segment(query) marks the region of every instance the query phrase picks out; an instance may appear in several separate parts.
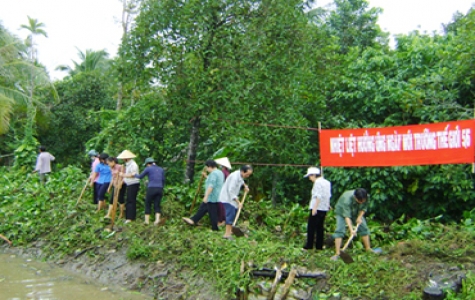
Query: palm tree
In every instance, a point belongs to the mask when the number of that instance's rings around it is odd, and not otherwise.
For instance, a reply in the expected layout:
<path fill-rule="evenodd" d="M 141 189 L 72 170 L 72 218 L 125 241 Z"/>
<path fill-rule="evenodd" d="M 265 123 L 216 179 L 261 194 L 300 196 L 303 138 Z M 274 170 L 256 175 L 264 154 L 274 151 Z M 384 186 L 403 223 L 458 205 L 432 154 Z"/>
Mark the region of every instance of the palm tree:
<path fill-rule="evenodd" d="M 30 47 L 30 57 L 29 57 L 31 62 L 35 62 L 37 57 L 36 58 L 37 54 L 35 47 L 34 40 L 33 40 L 35 36 L 43 35 L 43 36 L 47 37 L 47 33 L 46 32 L 43 28 L 45 27 L 45 24 L 40 22 L 36 19 L 30 18 L 32 17 L 27 16 L 28 18 L 28 24 L 26 25 L 21 25 L 20 27 L 29 31 L 31 33 L 30 34 L 27 39 L 27 46 Z"/>
<path fill-rule="evenodd" d="M 30 64 L 37 65 L 37 52 L 34 41 L 34 37 L 43 35 L 43 36 L 47 37 L 47 32 L 43 29 L 45 25 L 37 20 L 32 18 L 28 16 L 28 25 L 21 25 L 21 28 L 28 30 L 30 33 L 27 39 L 26 44 L 28 48 L 28 53 Z M 29 99 L 27 113 L 27 124 L 25 128 L 25 137 L 33 137 L 33 127 L 36 114 L 36 109 L 33 105 L 34 90 L 36 82 L 39 78 L 38 76 L 44 74 L 39 74 L 36 69 L 31 68 L 29 74 Z"/>
<path fill-rule="evenodd" d="M 76 74 L 84 72 L 88 72 L 97 70 L 106 71 L 110 66 L 110 62 L 108 58 L 108 53 L 104 50 L 95 51 L 88 48 L 85 53 L 77 48 L 80 62 L 72 61 L 74 66 L 72 67 L 64 65 L 61 65 L 56 68 L 56 70 L 64 71 L 68 72 L 70 76 L 76 75 Z"/>
<path fill-rule="evenodd" d="M 24 45 L 0 24 L 0 135 L 6 133 L 9 127 L 11 113 L 15 102 L 27 102 L 28 98 L 24 92 L 19 88 L 18 84 L 23 76 L 21 71 L 28 63 L 22 58 L 20 54 L 24 47 Z"/>

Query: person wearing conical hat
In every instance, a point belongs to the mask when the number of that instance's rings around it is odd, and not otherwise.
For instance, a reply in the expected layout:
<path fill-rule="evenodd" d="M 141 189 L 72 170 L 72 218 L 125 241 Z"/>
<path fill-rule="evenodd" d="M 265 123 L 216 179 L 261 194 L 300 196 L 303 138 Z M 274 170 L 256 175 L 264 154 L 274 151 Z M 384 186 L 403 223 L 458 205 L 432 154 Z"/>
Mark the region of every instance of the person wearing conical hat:
<path fill-rule="evenodd" d="M 136 220 L 136 210 L 137 196 L 140 186 L 140 180 L 129 176 L 139 173 L 139 168 L 137 164 L 133 159 L 137 156 L 128 150 L 125 150 L 116 158 L 121 159 L 125 162 L 125 173 L 120 174 L 124 179 L 125 186 L 121 187 L 126 189 L 126 223 Z"/>
<path fill-rule="evenodd" d="M 223 158 L 216 159 L 215 161 L 220 167 L 221 165 L 221 170 L 224 176 L 224 182 L 230 174 L 231 168 L 232 170 L 231 164 L 228 158 L 227 157 L 223 157 Z M 220 202 L 218 202 L 218 226 L 222 226 L 225 225 L 225 215 L 226 215 L 225 211 L 224 204 Z"/>
<path fill-rule="evenodd" d="M 309 214 L 307 226 L 307 241 L 303 248 L 305 250 L 313 249 L 315 244 L 317 250 L 323 250 L 324 232 L 324 223 L 327 212 L 330 208 L 331 188 L 331 183 L 322 177 L 320 168 L 314 167 L 308 168 L 307 173 L 303 178 L 309 178 L 309 180 L 313 182 L 309 207 Z"/>
<path fill-rule="evenodd" d="M 165 184 L 165 173 L 162 167 L 157 166 L 153 158 L 150 157 L 145 160 L 144 166 L 147 166 L 141 174 L 126 175 L 129 177 L 133 177 L 139 179 L 143 179 L 146 175 L 148 178 L 148 182 L 146 194 L 145 205 L 145 224 L 148 225 L 150 220 L 151 209 L 152 203 L 154 207 L 155 218 L 154 225 L 157 226 L 159 225 L 161 212 L 161 200 L 163 196 L 163 191 Z"/>

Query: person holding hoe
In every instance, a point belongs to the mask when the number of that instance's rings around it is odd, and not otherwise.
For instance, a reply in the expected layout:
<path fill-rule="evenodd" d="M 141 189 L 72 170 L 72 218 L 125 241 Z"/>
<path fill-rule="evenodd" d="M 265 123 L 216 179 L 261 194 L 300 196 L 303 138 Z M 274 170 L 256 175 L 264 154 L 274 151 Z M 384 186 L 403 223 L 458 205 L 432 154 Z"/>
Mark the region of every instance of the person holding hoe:
<path fill-rule="evenodd" d="M 113 157 L 108 157 L 107 162 L 112 172 L 112 180 L 109 186 L 108 191 L 110 194 L 110 200 L 108 212 L 104 219 L 111 218 L 113 209 L 114 199 L 115 190 L 118 189 L 118 201 L 120 205 L 120 212 L 119 219 L 124 217 L 125 208 L 125 204 L 124 200 L 125 196 L 125 189 L 122 189 L 123 183 L 123 178 L 119 175 L 123 170 L 123 166 L 119 164 L 117 158 Z"/>
<path fill-rule="evenodd" d="M 232 169 L 231 163 L 227 157 L 223 157 L 215 160 L 218 166 L 221 166 L 221 170 L 224 175 L 224 182 L 230 174 L 230 170 Z M 219 202 L 218 203 L 218 226 L 226 225 L 225 224 L 225 209 L 223 203 Z"/>
<path fill-rule="evenodd" d="M 222 202 L 224 204 L 226 216 L 226 230 L 223 238 L 228 239 L 232 239 L 232 230 L 233 224 L 237 211 L 238 207 L 242 207 L 242 203 L 238 199 L 239 191 L 244 184 L 245 191 L 248 192 L 249 190 L 248 186 L 245 184 L 244 179 L 248 178 L 252 175 L 253 171 L 252 166 L 248 165 L 243 165 L 240 169 L 231 173 L 225 182 L 221 190 L 219 197 L 219 202 Z"/>
<path fill-rule="evenodd" d="M 124 160 L 125 164 L 125 173 L 120 173 L 124 178 L 125 187 L 124 185 L 122 188 L 126 188 L 126 219 L 125 223 L 128 223 L 136 219 L 136 211 L 137 195 L 140 187 L 140 183 L 139 179 L 129 176 L 130 175 L 134 175 L 139 173 L 139 169 L 137 163 L 132 159 L 137 156 L 128 150 L 125 150 L 116 158 Z"/>
<path fill-rule="evenodd" d="M 206 213 L 209 213 L 209 217 L 211 222 L 212 230 L 217 231 L 219 230 L 218 225 L 218 198 L 220 194 L 222 187 L 224 183 L 224 174 L 217 167 L 217 163 L 213 160 L 207 160 L 205 163 L 206 169 L 209 174 L 205 182 L 205 194 L 202 202 L 197 213 L 190 218 L 183 218 L 184 222 L 190 225 L 196 225 Z"/>
<path fill-rule="evenodd" d="M 340 257 L 340 251 L 342 240 L 345 234 L 345 227 L 348 226 L 349 230 L 352 235 L 356 235 L 358 233 L 361 237 L 365 249 L 374 253 L 380 253 L 380 251 L 376 251 L 371 248 L 369 236 L 370 232 L 366 223 L 364 216 L 367 210 L 367 203 L 368 195 L 366 190 L 362 188 L 356 188 L 358 189 L 345 191 L 340 197 L 335 208 L 336 226 L 336 230 L 332 237 L 335 239 L 335 255 L 330 258 L 335 261 Z M 355 225 L 357 225 L 357 230 L 355 226 Z"/>
<path fill-rule="evenodd" d="M 307 226 L 307 241 L 303 249 L 306 250 L 313 249 L 315 243 L 315 245 L 317 250 L 323 250 L 324 230 L 324 223 L 327 212 L 330 208 L 331 188 L 331 183 L 321 176 L 321 170 L 316 167 L 311 167 L 307 169 L 307 174 L 303 177 L 308 179 L 313 182 L 313 187 L 311 193 L 311 198 L 309 207 L 310 213 Z"/>

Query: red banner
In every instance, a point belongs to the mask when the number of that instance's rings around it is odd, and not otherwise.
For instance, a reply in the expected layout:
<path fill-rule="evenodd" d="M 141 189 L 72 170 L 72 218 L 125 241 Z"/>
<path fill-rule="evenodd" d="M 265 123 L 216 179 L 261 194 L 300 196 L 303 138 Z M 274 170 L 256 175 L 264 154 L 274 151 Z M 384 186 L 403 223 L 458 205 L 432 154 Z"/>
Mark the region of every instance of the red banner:
<path fill-rule="evenodd" d="M 378 128 L 335 130 L 321 130 L 320 137 L 321 166 L 353 167 L 366 166 L 400 166 L 446 164 L 473 163 L 475 154 L 472 136 L 475 126 L 475 120 L 460 121 L 420 125 Z"/>

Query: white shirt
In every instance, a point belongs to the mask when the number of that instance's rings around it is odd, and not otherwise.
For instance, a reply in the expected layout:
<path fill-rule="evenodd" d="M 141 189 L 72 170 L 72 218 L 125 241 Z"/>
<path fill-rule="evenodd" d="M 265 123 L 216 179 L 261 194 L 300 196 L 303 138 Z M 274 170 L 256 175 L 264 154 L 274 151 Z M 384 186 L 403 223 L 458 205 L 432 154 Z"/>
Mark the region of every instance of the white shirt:
<path fill-rule="evenodd" d="M 125 172 L 127 175 L 130 174 L 139 174 L 139 170 L 138 166 L 135 161 L 131 159 L 124 165 L 126 165 L 126 169 Z M 140 183 L 140 180 L 136 178 L 132 177 L 133 178 L 124 178 L 124 181 L 127 186 Z"/>
<path fill-rule="evenodd" d="M 317 178 L 313 184 L 311 200 L 310 202 L 309 209 L 313 209 L 313 207 L 318 198 L 320 201 L 317 207 L 317 210 L 324 211 L 328 211 L 330 207 L 331 189 L 331 183 L 327 180 L 322 177 Z"/>
<path fill-rule="evenodd" d="M 47 152 L 42 152 L 38 155 L 35 170 L 36 171 L 40 174 L 50 173 L 51 171 L 51 161 L 52 161 L 56 160 L 54 156 Z"/>
<path fill-rule="evenodd" d="M 231 173 L 227 178 L 224 184 L 221 189 L 219 197 L 219 202 L 224 203 L 228 203 L 232 205 L 236 208 L 238 208 L 238 204 L 237 204 L 236 200 L 240 191 L 241 186 L 244 184 L 244 180 L 241 176 L 241 172 L 242 171 L 238 170 Z"/>

